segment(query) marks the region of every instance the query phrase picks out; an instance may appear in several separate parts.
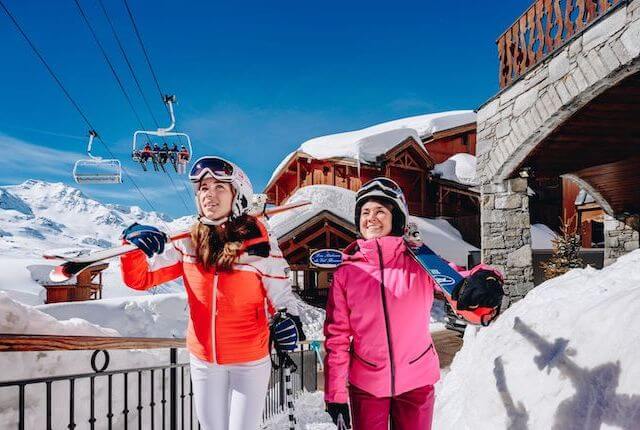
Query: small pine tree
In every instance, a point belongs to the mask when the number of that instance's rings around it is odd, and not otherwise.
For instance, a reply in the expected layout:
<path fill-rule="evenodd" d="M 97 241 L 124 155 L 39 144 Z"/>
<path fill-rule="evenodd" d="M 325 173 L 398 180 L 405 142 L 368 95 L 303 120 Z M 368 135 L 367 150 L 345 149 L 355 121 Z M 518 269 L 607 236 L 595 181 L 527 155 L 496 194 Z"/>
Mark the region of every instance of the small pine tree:
<path fill-rule="evenodd" d="M 553 247 L 553 252 L 551 257 L 548 261 L 541 264 L 546 280 L 562 275 L 572 269 L 584 267 L 583 261 L 579 255 L 581 244 L 581 239 L 579 234 L 577 234 L 577 223 L 575 223 L 575 215 L 569 219 L 562 220 L 561 230 L 561 234 L 552 239 Z"/>

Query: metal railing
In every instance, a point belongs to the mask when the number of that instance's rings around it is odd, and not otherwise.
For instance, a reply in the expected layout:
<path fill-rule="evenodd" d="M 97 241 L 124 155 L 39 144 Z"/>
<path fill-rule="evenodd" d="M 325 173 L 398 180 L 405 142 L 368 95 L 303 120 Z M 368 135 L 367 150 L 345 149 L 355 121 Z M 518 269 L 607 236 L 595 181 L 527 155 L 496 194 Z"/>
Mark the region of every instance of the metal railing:
<path fill-rule="evenodd" d="M 5 408 L 0 415 L 0 428 L 26 429 L 28 417 L 32 428 L 35 422 L 38 428 L 52 429 L 64 427 L 70 429 L 81 428 L 134 429 L 189 429 L 200 428 L 195 412 L 189 363 L 178 361 L 178 349 L 185 346 L 184 339 L 117 338 L 107 337 L 25 335 L 0 334 L 0 352 L 54 351 L 93 350 L 90 361 L 93 372 L 5 381 L 0 382 L 0 409 Z M 168 349 L 169 363 L 154 366 L 107 370 L 111 361 L 110 350 L 132 350 Z M 317 387 L 316 353 L 307 342 L 291 355 L 299 370 L 293 374 L 294 397 L 299 396 L 303 389 L 314 392 Z M 284 411 L 286 404 L 282 370 L 272 370 L 263 415 L 263 421 Z M 7 399 L 16 399 L 15 421 L 7 422 Z M 16 390 L 9 395 L 6 390 Z M 27 407 L 30 399 L 33 407 Z M 33 405 L 41 408 L 34 410 Z M 6 369 L 2 376 L 6 378 Z"/>
<path fill-rule="evenodd" d="M 510 27 L 498 38 L 497 43 L 499 62 L 499 81 L 501 90 L 506 88 L 555 51 L 583 32 L 587 28 L 622 4 L 626 4 L 629 0 L 536 0 L 530 8 Z"/>

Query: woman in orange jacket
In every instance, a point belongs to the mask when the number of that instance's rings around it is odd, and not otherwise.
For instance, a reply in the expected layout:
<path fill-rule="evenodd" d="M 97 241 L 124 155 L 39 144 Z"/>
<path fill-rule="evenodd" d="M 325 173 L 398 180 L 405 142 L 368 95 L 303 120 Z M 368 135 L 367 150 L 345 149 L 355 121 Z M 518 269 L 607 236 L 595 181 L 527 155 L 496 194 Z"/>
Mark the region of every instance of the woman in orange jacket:
<path fill-rule="evenodd" d="M 253 193 L 250 181 L 238 166 L 218 157 L 202 157 L 194 165 L 189 176 L 196 193 L 198 217 L 189 238 L 174 242 L 165 249 L 166 235 L 154 227 L 135 224 L 123 231 L 123 239 L 137 246 L 141 250 L 121 257 L 121 268 L 125 283 L 131 288 L 144 290 L 182 276 L 187 294 L 190 315 L 187 333 L 187 347 L 191 354 L 190 365 L 197 416 L 204 430 L 251 430 L 259 427 L 271 369 L 268 314 L 284 307 L 290 315 L 287 321 L 279 323 L 275 341 L 283 345 L 294 345 L 298 337 L 303 338 L 296 300 L 287 275 L 289 269 L 276 241 L 272 240 L 260 220 L 248 214 Z"/>

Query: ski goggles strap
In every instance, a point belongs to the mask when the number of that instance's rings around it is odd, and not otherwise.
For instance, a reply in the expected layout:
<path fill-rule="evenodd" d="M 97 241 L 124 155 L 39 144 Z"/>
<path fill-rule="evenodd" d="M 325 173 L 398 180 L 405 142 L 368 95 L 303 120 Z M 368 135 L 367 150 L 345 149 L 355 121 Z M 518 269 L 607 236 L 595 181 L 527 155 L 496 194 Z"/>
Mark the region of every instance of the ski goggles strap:
<path fill-rule="evenodd" d="M 190 182 L 199 182 L 206 174 L 210 174 L 215 179 L 223 181 L 229 181 L 232 179 L 234 171 L 234 166 L 224 159 L 217 157 L 204 157 L 196 161 L 189 175 Z"/>
<path fill-rule="evenodd" d="M 357 195 L 357 200 L 373 190 L 379 190 L 393 198 L 400 198 L 404 200 L 404 195 L 402 190 L 398 184 L 394 181 L 388 178 L 376 178 L 366 183 L 358 190 Z"/>

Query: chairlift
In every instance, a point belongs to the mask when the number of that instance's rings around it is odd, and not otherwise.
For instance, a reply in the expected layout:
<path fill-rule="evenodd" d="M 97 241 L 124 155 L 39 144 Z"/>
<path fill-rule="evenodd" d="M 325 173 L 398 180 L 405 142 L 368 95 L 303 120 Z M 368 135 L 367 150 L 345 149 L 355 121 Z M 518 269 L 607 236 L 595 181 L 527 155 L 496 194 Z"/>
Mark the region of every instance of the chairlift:
<path fill-rule="evenodd" d="M 140 163 L 144 171 L 148 170 L 147 165 L 147 161 L 151 161 L 155 171 L 165 170 L 165 163 L 170 162 L 177 173 L 182 174 L 186 173 L 186 166 L 191 161 L 193 152 L 190 138 L 188 134 L 174 131 L 175 125 L 175 118 L 173 106 L 177 98 L 173 95 L 165 95 L 164 102 L 168 107 L 171 122 L 169 127 L 165 128 L 159 128 L 155 131 L 141 130 L 136 131 L 133 136 L 132 153 L 132 160 Z M 140 137 L 156 136 L 161 138 L 174 136 L 186 138 L 186 147 L 183 143 L 178 151 L 168 150 L 154 150 L 150 141 L 145 145 L 140 144 Z"/>
<path fill-rule="evenodd" d="M 98 135 L 93 129 L 89 133 L 89 140 L 87 148 L 88 159 L 77 160 L 74 165 L 73 172 L 73 177 L 76 183 L 81 184 L 115 184 L 122 183 L 122 174 L 120 161 L 117 159 L 105 159 L 91 154 L 93 141 Z"/>

